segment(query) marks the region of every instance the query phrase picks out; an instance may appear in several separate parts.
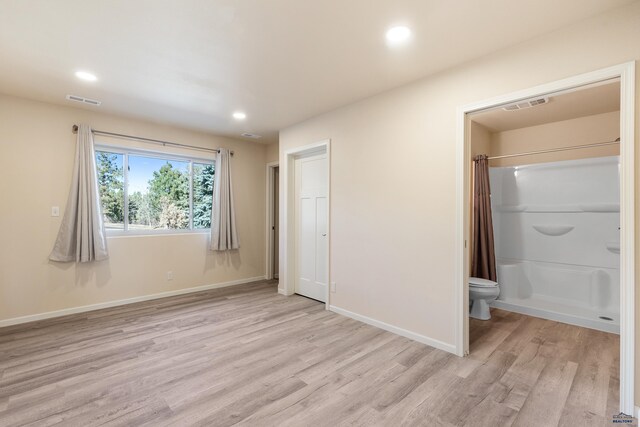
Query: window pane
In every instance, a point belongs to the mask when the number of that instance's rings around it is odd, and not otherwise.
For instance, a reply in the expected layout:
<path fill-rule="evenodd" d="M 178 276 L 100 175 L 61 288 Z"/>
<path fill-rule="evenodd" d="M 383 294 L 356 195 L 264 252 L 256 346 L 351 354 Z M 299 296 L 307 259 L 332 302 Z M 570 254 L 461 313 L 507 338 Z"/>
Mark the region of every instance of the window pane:
<path fill-rule="evenodd" d="M 211 227 L 211 216 L 213 189 L 214 169 L 214 164 L 205 164 L 193 163 L 193 229 L 206 229 Z"/>
<path fill-rule="evenodd" d="M 101 200 L 101 205 L 106 229 L 116 229 L 120 230 L 124 229 L 124 198 L 123 187 L 124 183 L 123 170 L 123 155 L 119 154 L 102 151 L 96 151 L 96 164 L 99 192 Z"/>
<path fill-rule="evenodd" d="M 129 155 L 128 193 L 129 209 L 129 230 L 170 229 L 189 229 L 189 162 Z"/>

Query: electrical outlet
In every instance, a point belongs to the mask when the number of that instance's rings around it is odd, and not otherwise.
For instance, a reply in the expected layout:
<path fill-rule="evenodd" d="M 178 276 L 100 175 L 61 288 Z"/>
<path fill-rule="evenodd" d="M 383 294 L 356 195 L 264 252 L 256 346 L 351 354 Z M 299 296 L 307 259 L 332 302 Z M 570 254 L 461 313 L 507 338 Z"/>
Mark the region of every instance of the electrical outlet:
<path fill-rule="evenodd" d="M 337 292 L 336 291 L 336 282 L 331 282 L 330 291 L 333 293 Z"/>
<path fill-rule="evenodd" d="M 60 213 L 59 211 L 59 207 L 57 206 L 52 206 L 51 209 L 51 216 L 54 217 L 59 217 Z"/>
<path fill-rule="evenodd" d="M 167 280 L 169 281 L 173 280 L 173 273 L 172 271 L 168 271 L 167 274 Z"/>

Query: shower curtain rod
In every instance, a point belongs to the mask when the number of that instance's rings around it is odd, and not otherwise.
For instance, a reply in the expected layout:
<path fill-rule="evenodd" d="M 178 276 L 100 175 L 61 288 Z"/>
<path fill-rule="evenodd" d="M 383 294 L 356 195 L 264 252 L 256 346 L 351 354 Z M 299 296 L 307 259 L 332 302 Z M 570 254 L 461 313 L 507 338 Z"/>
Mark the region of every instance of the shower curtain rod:
<path fill-rule="evenodd" d="M 219 153 L 219 148 L 212 149 L 201 147 L 154 139 L 134 136 L 110 132 L 97 130 L 92 129 L 92 133 L 98 135 L 110 136 L 117 138 L 131 140 L 148 143 L 159 144 L 159 145 L 198 150 L 203 151 Z M 73 125 L 72 130 L 73 133 L 77 133 L 78 129 L 78 125 Z M 233 150 L 229 154 L 234 155 Z"/>
<path fill-rule="evenodd" d="M 567 151 L 577 149 L 581 149 L 620 144 L 620 138 L 618 138 L 614 141 L 611 141 L 596 143 L 580 145 L 564 147 L 554 148 L 555 149 L 540 150 L 527 152 L 488 157 L 487 159 L 490 160 L 508 158 L 531 155 L 540 154 L 550 153 L 562 151 Z"/>

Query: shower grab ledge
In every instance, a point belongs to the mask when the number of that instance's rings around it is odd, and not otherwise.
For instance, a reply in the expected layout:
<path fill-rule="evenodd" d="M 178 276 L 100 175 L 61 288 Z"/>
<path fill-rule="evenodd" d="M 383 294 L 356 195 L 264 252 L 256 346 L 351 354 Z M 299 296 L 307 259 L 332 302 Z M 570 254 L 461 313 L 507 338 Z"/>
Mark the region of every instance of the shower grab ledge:
<path fill-rule="evenodd" d="M 586 212 L 591 213 L 613 213 L 620 212 L 620 205 L 613 203 L 588 203 L 590 204 L 570 205 L 572 204 L 560 205 L 496 205 L 494 208 L 499 212 L 507 212 L 516 213 L 520 212 L 533 213 L 582 213 Z"/>
<path fill-rule="evenodd" d="M 560 236 L 568 233 L 575 228 L 573 225 L 533 225 L 533 228 L 540 233 L 549 236 Z"/>
<path fill-rule="evenodd" d="M 501 212 L 522 212 L 526 210 L 527 206 L 525 205 L 499 205 L 494 207 Z"/>
<path fill-rule="evenodd" d="M 612 203 L 593 203 L 589 204 L 581 204 L 580 207 L 584 212 L 610 212 L 614 213 L 616 212 L 620 212 L 620 204 Z"/>
<path fill-rule="evenodd" d="M 583 212 L 579 205 L 570 205 L 534 205 L 527 207 L 526 212 L 537 213 L 574 213 Z"/>

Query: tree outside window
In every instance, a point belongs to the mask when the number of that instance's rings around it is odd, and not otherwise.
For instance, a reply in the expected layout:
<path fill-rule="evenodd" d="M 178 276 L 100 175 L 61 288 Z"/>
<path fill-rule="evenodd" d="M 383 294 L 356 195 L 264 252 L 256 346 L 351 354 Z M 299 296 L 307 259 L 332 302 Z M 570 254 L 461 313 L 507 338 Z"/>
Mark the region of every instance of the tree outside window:
<path fill-rule="evenodd" d="M 101 150 L 96 152 L 97 173 L 101 200 L 106 228 L 111 229 L 131 231 L 140 230 L 182 230 L 210 228 L 214 172 L 214 164 L 193 160 L 183 160 L 124 153 L 115 153 Z"/>

